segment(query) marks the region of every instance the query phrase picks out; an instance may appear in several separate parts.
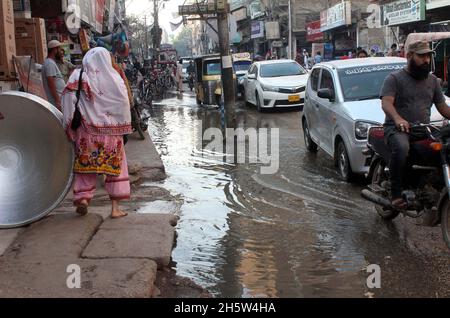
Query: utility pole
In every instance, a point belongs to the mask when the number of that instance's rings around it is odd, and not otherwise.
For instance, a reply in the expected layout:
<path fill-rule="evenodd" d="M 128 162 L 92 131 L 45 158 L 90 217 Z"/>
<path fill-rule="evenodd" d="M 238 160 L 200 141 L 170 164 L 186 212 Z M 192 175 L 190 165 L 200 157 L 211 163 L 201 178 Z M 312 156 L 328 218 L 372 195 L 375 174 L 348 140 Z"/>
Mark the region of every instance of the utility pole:
<path fill-rule="evenodd" d="M 228 10 L 227 1 L 220 0 L 216 0 L 217 4 L 218 13 L 217 13 L 220 54 L 222 59 L 222 89 L 224 96 L 227 128 L 235 128 L 235 85 L 233 77 L 233 69 L 232 58 L 230 54 L 229 28 L 228 19 Z M 222 3 L 225 7 L 221 8 Z"/>
<path fill-rule="evenodd" d="M 145 52 L 144 59 L 147 59 L 148 57 L 148 50 L 149 46 L 148 41 L 148 33 L 147 20 L 147 16 L 145 16 Z"/>
<path fill-rule="evenodd" d="M 154 6 L 154 17 L 153 34 L 154 51 L 157 52 L 159 51 L 160 44 L 161 42 L 160 37 L 159 18 L 159 9 L 158 0 L 153 0 Z"/>

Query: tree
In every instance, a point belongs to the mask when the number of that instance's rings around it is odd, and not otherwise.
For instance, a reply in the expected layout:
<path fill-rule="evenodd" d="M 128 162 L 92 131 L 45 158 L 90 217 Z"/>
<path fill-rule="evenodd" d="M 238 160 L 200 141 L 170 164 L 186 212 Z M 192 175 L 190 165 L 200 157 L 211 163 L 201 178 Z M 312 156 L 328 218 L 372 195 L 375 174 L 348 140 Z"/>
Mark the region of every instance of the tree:
<path fill-rule="evenodd" d="M 129 39 L 132 50 L 135 54 L 138 53 L 142 53 L 146 58 L 147 56 L 148 49 L 145 48 L 146 44 L 150 45 L 152 42 L 152 38 L 150 30 L 152 26 L 148 24 L 146 28 L 145 24 L 137 17 L 139 16 L 131 15 L 127 17 L 127 22 L 129 34 Z"/>
<path fill-rule="evenodd" d="M 188 56 L 192 55 L 192 32 L 191 28 L 188 27 L 184 27 L 183 29 L 172 41 L 174 48 L 176 49 L 179 56 Z"/>

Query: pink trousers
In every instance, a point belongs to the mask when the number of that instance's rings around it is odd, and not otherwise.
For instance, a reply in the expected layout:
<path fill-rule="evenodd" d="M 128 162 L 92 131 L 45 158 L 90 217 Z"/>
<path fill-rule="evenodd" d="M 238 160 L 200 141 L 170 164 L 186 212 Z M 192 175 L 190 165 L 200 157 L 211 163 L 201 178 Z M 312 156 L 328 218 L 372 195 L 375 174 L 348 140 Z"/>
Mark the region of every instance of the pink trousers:
<path fill-rule="evenodd" d="M 117 201 L 130 199 L 130 185 L 127 162 L 125 152 L 123 152 L 123 155 L 121 167 L 121 174 L 118 176 L 106 176 L 105 188 L 109 195 L 111 200 L 115 200 Z M 88 203 L 93 199 L 96 189 L 97 174 L 83 174 L 75 173 L 74 178 L 74 205 L 77 206 L 85 199 Z"/>

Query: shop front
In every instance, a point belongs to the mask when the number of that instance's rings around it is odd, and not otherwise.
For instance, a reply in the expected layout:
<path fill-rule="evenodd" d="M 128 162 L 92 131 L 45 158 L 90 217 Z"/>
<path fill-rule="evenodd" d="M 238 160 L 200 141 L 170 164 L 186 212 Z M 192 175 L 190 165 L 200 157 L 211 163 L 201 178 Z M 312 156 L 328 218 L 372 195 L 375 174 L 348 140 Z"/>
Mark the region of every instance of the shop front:
<path fill-rule="evenodd" d="M 325 41 L 329 43 L 326 47 L 330 50 L 330 43 L 332 47 L 332 51 L 331 58 L 340 58 L 348 56 L 349 52 L 353 51 L 356 47 L 357 42 L 356 29 L 356 25 L 352 25 L 351 16 L 351 1 L 343 1 L 328 9 L 321 12 L 320 31 L 324 33 Z"/>

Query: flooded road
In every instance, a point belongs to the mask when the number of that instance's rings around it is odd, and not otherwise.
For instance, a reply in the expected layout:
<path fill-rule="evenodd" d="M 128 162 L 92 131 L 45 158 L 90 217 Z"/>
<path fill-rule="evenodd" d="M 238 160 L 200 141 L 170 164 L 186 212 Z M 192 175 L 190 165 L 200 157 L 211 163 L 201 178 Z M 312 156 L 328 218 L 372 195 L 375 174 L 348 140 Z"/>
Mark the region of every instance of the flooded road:
<path fill-rule="evenodd" d="M 207 146 L 211 140 L 201 140 L 207 129 L 221 127 L 221 116 L 219 110 L 197 106 L 193 95 L 185 93 L 183 99 L 173 98 L 154 103 L 151 110 L 150 134 L 161 155 L 169 178 L 161 184 L 174 195 L 180 195 L 183 202 L 179 212 L 180 220 L 177 229 L 178 237 L 173 256 L 174 266 L 178 275 L 190 278 L 218 297 L 392 297 L 409 296 L 436 297 L 449 296 L 449 263 L 446 257 L 435 263 L 415 252 L 408 243 L 410 227 L 397 223 L 387 224 L 380 220 L 372 206 L 359 196 L 364 182 L 350 184 L 340 181 L 331 158 L 320 150 L 316 155 L 308 153 L 304 145 L 300 121 L 301 112 L 284 112 L 258 113 L 254 108 L 241 105 L 237 112 L 237 126 L 244 128 L 279 128 L 279 168 L 275 174 L 261 174 L 261 167 L 268 165 L 251 163 L 226 163 L 228 156 L 211 152 Z M 370 263 L 381 266 L 382 288 L 370 290 L 367 286 L 367 267 Z"/>

